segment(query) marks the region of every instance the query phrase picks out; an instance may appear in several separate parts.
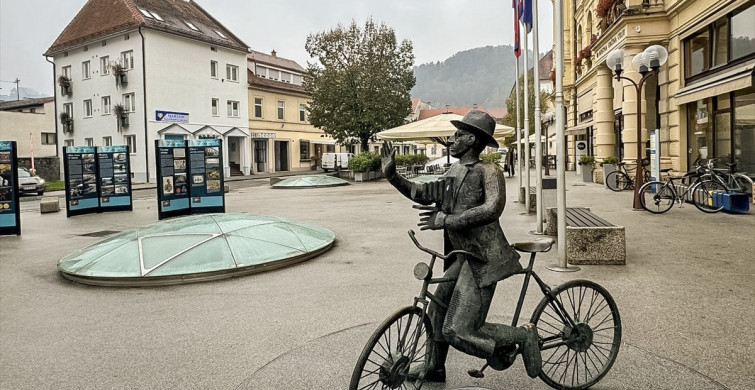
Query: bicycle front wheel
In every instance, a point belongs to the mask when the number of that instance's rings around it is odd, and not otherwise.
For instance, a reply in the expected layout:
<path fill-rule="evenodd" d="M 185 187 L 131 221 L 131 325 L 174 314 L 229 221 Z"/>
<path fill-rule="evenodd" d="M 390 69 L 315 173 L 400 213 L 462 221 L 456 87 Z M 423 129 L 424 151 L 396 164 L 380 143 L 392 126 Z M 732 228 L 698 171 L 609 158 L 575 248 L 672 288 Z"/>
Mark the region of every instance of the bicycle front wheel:
<path fill-rule="evenodd" d="M 721 194 L 727 193 L 725 186 L 717 181 L 711 180 L 703 180 L 691 189 L 693 204 L 700 210 L 707 213 L 716 213 L 723 209 L 724 205 L 722 199 L 720 198 Z"/>
<path fill-rule="evenodd" d="M 663 182 L 657 181 L 652 181 L 644 184 L 639 188 L 640 202 L 643 208 L 651 213 L 658 214 L 664 213 L 673 207 L 676 197 L 673 190 Z"/>
<path fill-rule="evenodd" d="M 588 280 L 573 280 L 556 287 L 551 293 L 555 300 L 548 296 L 543 298 L 532 315 L 531 322 L 536 325 L 541 339 L 542 365 L 540 377 L 546 384 L 557 389 L 586 389 L 592 386 L 605 376 L 612 366 L 619 352 L 622 330 L 620 316 L 616 305 L 611 295 L 601 286 Z"/>
<path fill-rule="evenodd" d="M 622 172 L 618 171 L 610 172 L 606 177 L 606 186 L 613 191 L 619 192 L 623 190 L 628 188 L 630 179 L 629 176 Z"/>
<path fill-rule="evenodd" d="M 409 306 L 399 310 L 385 320 L 372 335 L 365 346 L 358 360 L 352 375 L 349 390 L 374 389 L 402 389 L 417 390 L 421 388 L 426 372 L 418 372 L 422 366 L 428 367 L 431 350 L 434 346 L 432 339 L 432 328 L 429 317 L 418 307 Z M 410 375 L 413 369 L 415 375 Z"/>

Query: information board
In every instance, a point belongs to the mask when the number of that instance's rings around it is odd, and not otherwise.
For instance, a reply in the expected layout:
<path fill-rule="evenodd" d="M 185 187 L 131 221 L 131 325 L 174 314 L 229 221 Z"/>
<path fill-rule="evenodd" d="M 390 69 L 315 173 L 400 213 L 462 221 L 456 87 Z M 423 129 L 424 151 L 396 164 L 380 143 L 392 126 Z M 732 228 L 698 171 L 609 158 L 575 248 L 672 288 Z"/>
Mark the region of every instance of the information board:
<path fill-rule="evenodd" d="M 158 218 L 161 219 L 174 216 L 191 214 L 189 199 L 188 172 L 186 140 L 155 140 L 155 147 L 157 171 Z"/>
<path fill-rule="evenodd" d="M 660 144 L 659 129 L 651 129 L 649 133 L 650 149 L 650 168 L 651 180 L 660 180 Z"/>
<path fill-rule="evenodd" d="M 17 147 L 15 141 L 0 141 L 0 235 L 15 234 L 20 236 L 21 232 L 18 182 L 17 159 Z"/>
<path fill-rule="evenodd" d="M 127 145 L 121 145 L 117 146 L 102 146 L 96 148 L 97 154 L 98 165 L 99 195 L 100 193 L 99 204 L 102 211 L 106 211 L 133 210 L 132 201 L 132 192 L 130 176 L 130 157 Z"/>
<path fill-rule="evenodd" d="M 97 169 L 96 148 L 93 146 L 68 146 L 64 148 L 64 164 L 67 211 L 67 217 L 100 211 L 97 174 Z"/>
<path fill-rule="evenodd" d="M 224 178 L 222 166 L 222 145 L 219 139 L 198 139 L 188 141 L 190 179 L 190 196 L 192 213 L 225 212 L 224 193 Z"/>

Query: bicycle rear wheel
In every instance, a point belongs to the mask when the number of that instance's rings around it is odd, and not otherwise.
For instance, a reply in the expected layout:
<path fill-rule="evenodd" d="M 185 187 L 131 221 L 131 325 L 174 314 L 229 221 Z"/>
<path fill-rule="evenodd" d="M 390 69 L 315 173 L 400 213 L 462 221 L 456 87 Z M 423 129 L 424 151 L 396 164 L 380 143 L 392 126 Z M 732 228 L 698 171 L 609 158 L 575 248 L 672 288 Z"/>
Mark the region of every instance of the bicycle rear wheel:
<path fill-rule="evenodd" d="M 676 197 L 674 192 L 671 187 L 660 181 L 652 181 L 644 184 L 639 188 L 640 202 L 643 208 L 651 213 L 658 214 L 664 213 L 673 207 Z"/>
<path fill-rule="evenodd" d="M 540 377 L 546 384 L 557 389 L 586 389 L 594 385 L 607 374 L 615 360 L 619 351 L 622 333 L 621 320 L 617 307 L 612 297 L 602 286 L 588 280 L 575 280 L 564 283 L 552 290 L 553 300 L 548 296 L 543 298 L 532 315 L 531 322 L 536 325 L 541 338 L 542 366 Z"/>
<path fill-rule="evenodd" d="M 415 390 L 420 389 L 424 381 L 425 372 L 420 373 L 418 378 L 410 378 L 410 371 L 423 365 L 427 367 L 433 346 L 432 337 L 432 327 L 429 319 L 419 307 L 409 306 L 399 310 L 387 318 L 372 335 L 365 346 L 358 360 L 352 375 L 349 390 L 374 389 L 404 389 Z"/>
<path fill-rule="evenodd" d="M 720 199 L 715 199 L 722 194 L 727 193 L 725 186 L 718 182 L 713 180 L 703 180 L 691 189 L 693 204 L 700 210 L 707 213 L 716 213 L 723 209 L 724 205 Z"/>
<path fill-rule="evenodd" d="M 608 174 L 606 178 L 606 186 L 613 191 L 619 192 L 628 188 L 630 179 L 629 176 L 622 172 L 618 171 L 615 171 Z"/>

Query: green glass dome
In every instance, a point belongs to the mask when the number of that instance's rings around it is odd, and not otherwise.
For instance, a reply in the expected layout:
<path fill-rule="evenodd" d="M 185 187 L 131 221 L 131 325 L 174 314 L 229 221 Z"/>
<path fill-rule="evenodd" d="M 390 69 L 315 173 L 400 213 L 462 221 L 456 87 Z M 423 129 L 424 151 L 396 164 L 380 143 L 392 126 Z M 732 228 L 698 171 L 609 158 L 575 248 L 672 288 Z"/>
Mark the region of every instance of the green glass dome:
<path fill-rule="evenodd" d="M 336 177 L 325 175 L 316 175 L 312 176 L 301 176 L 288 178 L 280 181 L 272 185 L 272 188 L 279 189 L 304 188 L 310 188 L 338 186 L 350 184 L 347 181 Z"/>
<path fill-rule="evenodd" d="M 58 269 L 64 277 L 83 284 L 132 286 L 145 285 L 167 285 L 219 279 L 276 269 L 307 260 L 328 250 L 336 239 L 332 231 L 310 224 L 277 217 L 246 214 L 205 214 L 166 220 L 120 233 L 62 258 L 58 263 Z"/>

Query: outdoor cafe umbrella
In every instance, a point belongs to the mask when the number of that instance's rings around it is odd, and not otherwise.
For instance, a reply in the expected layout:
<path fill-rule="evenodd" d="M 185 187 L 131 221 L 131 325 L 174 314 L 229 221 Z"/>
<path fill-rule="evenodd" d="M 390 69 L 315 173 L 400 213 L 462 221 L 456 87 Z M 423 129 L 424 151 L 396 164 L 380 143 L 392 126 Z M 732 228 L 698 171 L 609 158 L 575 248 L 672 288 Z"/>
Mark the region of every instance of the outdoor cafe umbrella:
<path fill-rule="evenodd" d="M 445 113 L 383 131 L 376 134 L 378 138 L 389 141 L 428 141 L 438 143 L 444 146 L 448 146 L 448 138 L 454 134 L 457 129 L 450 121 L 453 120 L 461 120 L 463 116 L 451 113 Z M 505 125 L 496 124 L 494 138 L 499 139 L 503 137 L 513 135 L 514 129 Z"/>

